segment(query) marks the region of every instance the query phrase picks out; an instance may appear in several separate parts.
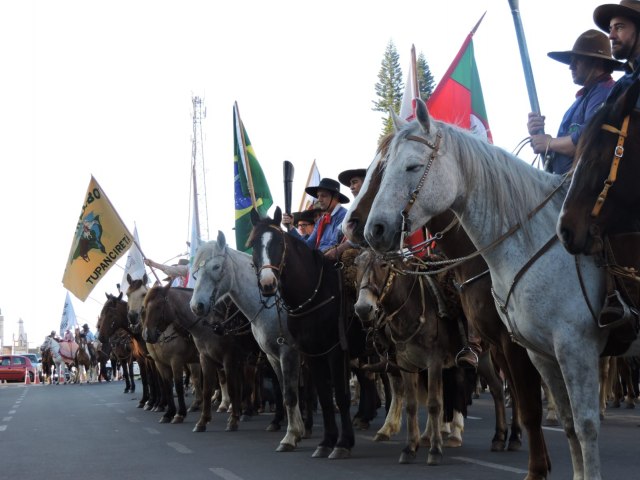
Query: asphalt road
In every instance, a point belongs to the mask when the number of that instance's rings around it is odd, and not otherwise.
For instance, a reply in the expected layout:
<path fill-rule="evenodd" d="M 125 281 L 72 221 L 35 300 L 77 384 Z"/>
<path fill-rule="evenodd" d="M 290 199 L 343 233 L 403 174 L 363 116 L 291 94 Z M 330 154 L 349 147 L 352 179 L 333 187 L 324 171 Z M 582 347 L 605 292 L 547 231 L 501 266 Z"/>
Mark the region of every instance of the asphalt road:
<path fill-rule="evenodd" d="M 106 384 L 49 386 L 49 385 L 0 384 L 0 478 L 5 479 L 124 479 L 149 480 L 185 478 L 191 480 L 278 480 L 296 478 L 329 480 L 340 479 L 352 480 L 398 478 L 409 480 L 523 479 L 526 475 L 527 456 L 526 439 L 521 452 L 489 452 L 490 440 L 493 435 L 493 411 L 489 394 L 485 393 L 470 407 L 462 447 L 446 450 L 443 464 L 436 467 L 426 466 L 426 449 L 419 450 L 416 462 L 408 465 L 397 464 L 404 441 L 404 431 L 390 442 L 376 443 L 371 440 L 384 419 L 382 408 L 369 431 L 358 431 L 351 459 L 343 460 L 313 459 L 311 455 L 315 448 L 322 428 L 320 415 L 316 416 L 313 438 L 303 440 L 296 452 L 278 453 L 274 451 L 284 434 L 264 431 L 272 415 L 263 414 L 241 424 L 238 432 L 225 432 L 226 414 L 217 413 L 205 433 L 191 432 L 200 413 L 189 413 L 183 425 L 159 424 L 160 414 L 136 408 L 139 394 L 123 394 L 123 382 Z M 639 472 L 640 407 L 634 410 L 610 409 L 602 426 L 600 441 L 604 478 L 638 478 Z M 569 479 L 572 475 L 567 443 L 563 432 L 556 428 L 545 428 L 545 436 L 552 460 L 552 479 Z"/>

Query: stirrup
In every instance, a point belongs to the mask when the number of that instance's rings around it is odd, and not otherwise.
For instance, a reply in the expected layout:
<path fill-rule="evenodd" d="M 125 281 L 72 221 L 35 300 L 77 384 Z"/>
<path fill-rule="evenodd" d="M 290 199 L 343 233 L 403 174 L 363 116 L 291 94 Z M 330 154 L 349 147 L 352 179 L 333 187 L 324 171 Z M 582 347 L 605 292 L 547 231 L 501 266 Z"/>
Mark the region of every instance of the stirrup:
<path fill-rule="evenodd" d="M 618 290 L 614 290 L 614 292 L 608 295 L 605 300 L 605 303 L 598 317 L 598 326 L 602 329 L 610 329 L 618 327 L 633 320 L 638 318 L 638 312 L 635 308 L 630 308 L 622 298 Z M 611 317 L 616 319 L 609 322 L 602 322 L 603 317 Z"/>
<path fill-rule="evenodd" d="M 466 364 L 466 368 L 470 368 L 471 364 L 467 362 L 462 362 L 465 364 L 461 365 L 459 363 L 459 359 L 467 353 L 471 353 L 475 359 L 475 368 L 476 370 L 479 362 L 479 355 L 468 346 L 466 346 L 456 355 L 455 360 L 455 365 L 464 369 Z"/>

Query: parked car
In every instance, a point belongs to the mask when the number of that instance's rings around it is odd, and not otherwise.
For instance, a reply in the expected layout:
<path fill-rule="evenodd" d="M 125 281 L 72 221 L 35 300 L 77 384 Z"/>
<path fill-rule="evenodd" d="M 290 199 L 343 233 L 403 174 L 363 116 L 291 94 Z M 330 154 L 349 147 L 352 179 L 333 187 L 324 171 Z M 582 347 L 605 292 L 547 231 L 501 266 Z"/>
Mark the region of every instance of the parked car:
<path fill-rule="evenodd" d="M 22 353 L 18 355 L 24 356 L 30 359 L 31 363 L 39 374 L 42 370 L 42 365 L 40 357 L 37 354 L 33 353 L 26 353 L 22 354 Z"/>
<path fill-rule="evenodd" d="M 22 355 L 2 355 L 0 362 L 0 380 L 6 380 L 7 382 L 14 381 L 19 381 L 21 382 L 25 380 L 25 372 L 28 372 L 31 381 L 33 382 L 37 373 L 36 369 L 32 364 L 30 359 Z"/>

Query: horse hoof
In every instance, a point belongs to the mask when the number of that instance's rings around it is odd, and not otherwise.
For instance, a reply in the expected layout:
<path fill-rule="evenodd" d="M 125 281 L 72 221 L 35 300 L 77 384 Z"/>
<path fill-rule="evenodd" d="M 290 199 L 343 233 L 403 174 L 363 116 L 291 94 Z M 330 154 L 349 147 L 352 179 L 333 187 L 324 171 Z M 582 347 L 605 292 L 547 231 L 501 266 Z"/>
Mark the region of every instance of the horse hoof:
<path fill-rule="evenodd" d="M 522 445 L 521 441 L 519 440 L 511 440 L 508 445 L 507 450 L 513 452 L 518 451 L 521 449 Z"/>
<path fill-rule="evenodd" d="M 271 423 L 264 429 L 269 432 L 276 432 L 281 430 L 281 426 L 279 424 Z"/>
<path fill-rule="evenodd" d="M 130 393 L 129 389 L 127 388 L 126 387 L 123 393 L 125 394 Z"/>
<path fill-rule="evenodd" d="M 215 411 L 218 413 L 225 413 L 227 412 L 227 408 L 225 407 L 223 408 L 222 406 L 220 407 Z"/>
<path fill-rule="evenodd" d="M 332 448 L 324 446 L 318 446 L 312 455 L 312 458 L 328 458 L 329 456 L 332 452 Z"/>
<path fill-rule="evenodd" d="M 305 429 L 304 433 L 302 437 L 304 439 L 310 439 L 312 436 L 312 430 L 310 429 Z"/>
<path fill-rule="evenodd" d="M 276 452 L 291 452 L 295 450 L 295 446 L 291 444 L 285 443 L 280 443 L 278 447 L 276 448 Z"/>
<path fill-rule="evenodd" d="M 635 404 L 631 402 L 627 403 L 625 403 L 625 408 L 629 409 L 633 409 L 635 408 Z"/>
<path fill-rule="evenodd" d="M 350 456 L 351 450 L 343 447 L 335 447 L 332 451 L 328 458 L 333 460 L 336 459 L 345 459 L 350 458 Z"/>
<path fill-rule="evenodd" d="M 193 432 L 205 432 L 206 430 L 206 424 L 196 424 L 196 425 L 193 430 Z"/>
<path fill-rule="evenodd" d="M 432 466 L 440 465 L 442 463 L 443 457 L 442 451 L 437 449 L 431 449 L 428 454 L 427 461 L 427 465 Z"/>
<path fill-rule="evenodd" d="M 168 417 L 162 416 L 159 421 L 159 423 L 165 424 L 166 423 L 170 423 L 171 421 L 172 420 Z"/>
<path fill-rule="evenodd" d="M 171 421 L 170 423 L 175 424 L 179 424 L 183 423 L 184 419 L 184 416 L 180 415 L 175 415 Z"/>
<path fill-rule="evenodd" d="M 250 421 L 252 417 L 251 415 L 243 414 L 242 416 L 241 414 L 240 421 L 242 422 L 246 422 Z"/>
<path fill-rule="evenodd" d="M 390 436 L 386 434 L 382 433 L 377 433 L 374 437 L 373 441 L 376 442 L 390 441 Z"/>
<path fill-rule="evenodd" d="M 505 443 L 506 442 L 497 440 L 492 442 L 490 451 L 495 452 L 500 452 L 504 451 L 505 447 Z"/>
<path fill-rule="evenodd" d="M 410 464 L 414 462 L 416 457 L 416 452 L 408 449 L 402 451 L 399 459 L 399 463 L 402 464 Z"/>
<path fill-rule="evenodd" d="M 444 446 L 448 448 L 457 448 L 462 446 L 462 440 L 461 438 L 453 437 L 448 437 L 444 442 Z"/>

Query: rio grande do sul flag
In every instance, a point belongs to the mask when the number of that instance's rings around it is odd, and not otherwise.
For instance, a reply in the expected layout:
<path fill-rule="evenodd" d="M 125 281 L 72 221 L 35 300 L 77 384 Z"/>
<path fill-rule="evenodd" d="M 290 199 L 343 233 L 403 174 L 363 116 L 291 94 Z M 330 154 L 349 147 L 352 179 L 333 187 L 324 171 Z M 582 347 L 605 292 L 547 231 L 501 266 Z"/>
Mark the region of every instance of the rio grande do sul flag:
<path fill-rule="evenodd" d="M 492 143 L 492 138 L 484 102 L 480 80 L 474 54 L 473 36 L 483 18 L 481 18 L 466 38 L 458 53 L 447 71 L 427 101 L 427 106 L 430 114 L 435 118 L 444 122 L 457 125 L 481 136 Z"/>
<path fill-rule="evenodd" d="M 124 224 L 106 195 L 92 175 L 83 203 L 63 277 L 63 283 L 64 287 L 82 301 L 86 300 L 92 290 L 105 274 L 127 251 L 133 243 L 133 237 Z"/>

